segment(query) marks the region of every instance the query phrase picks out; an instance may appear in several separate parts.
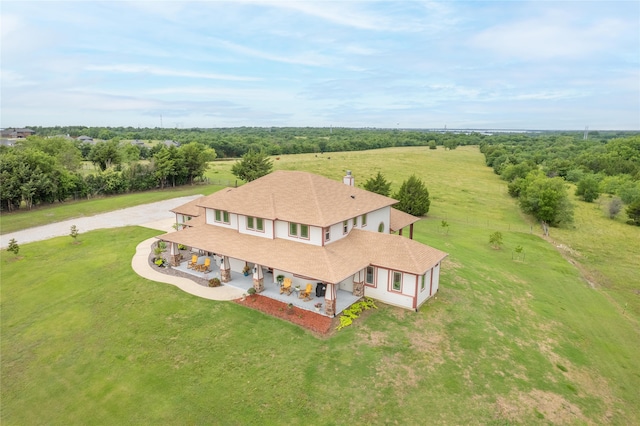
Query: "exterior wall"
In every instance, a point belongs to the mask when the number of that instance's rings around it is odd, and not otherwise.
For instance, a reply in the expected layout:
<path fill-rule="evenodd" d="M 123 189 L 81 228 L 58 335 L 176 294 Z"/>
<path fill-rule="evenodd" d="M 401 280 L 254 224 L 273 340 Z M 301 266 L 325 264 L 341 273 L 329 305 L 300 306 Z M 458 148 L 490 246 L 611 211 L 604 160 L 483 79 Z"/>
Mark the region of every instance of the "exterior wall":
<path fill-rule="evenodd" d="M 353 292 L 353 276 L 350 276 L 349 278 L 342 281 L 338 284 L 338 289 L 350 292 Z"/>
<path fill-rule="evenodd" d="M 361 229 L 374 232 L 378 232 L 378 228 L 380 223 L 384 223 L 384 233 L 390 233 L 390 207 L 387 207 L 374 211 L 367 214 L 367 227 L 362 227 L 360 222 L 362 218 L 358 217 L 358 228 Z"/>
<path fill-rule="evenodd" d="M 392 271 L 384 268 L 376 268 L 376 288 L 365 284 L 365 296 L 373 298 L 384 302 L 393 305 L 409 309 L 413 309 L 413 298 L 415 294 L 416 284 L 416 275 L 407 273 L 403 273 L 402 280 L 402 288 L 400 292 L 391 291 L 392 283 Z"/>
<path fill-rule="evenodd" d="M 418 277 L 418 291 L 417 306 L 419 307 L 431 297 L 435 295 L 439 287 L 440 263 L 439 263 L 431 269 L 426 272 L 425 281 L 425 287 L 423 291 L 421 288 L 421 276 Z"/>
<path fill-rule="evenodd" d="M 238 215 L 234 213 L 229 213 L 229 224 L 224 223 L 215 221 L 215 216 L 214 209 L 210 209 L 206 208 L 205 211 L 205 219 L 207 224 L 229 228 L 234 229 L 238 229 Z"/>
<path fill-rule="evenodd" d="M 177 214 L 177 220 L 178 224 L 188 223 L 192 218 L 191 216 L 182 214 Z"/>
<path fill-rule="evenodd" d="M 309 239 L 294 237 L 289 236 L 289 222 L 277 220 L 275 226 L 275 238 L 279 238 L 301 243 L 315 245 L 320 246 L 322 243 L 322 229 L 314 226 L 309 226 Z"/>
<path fill-rule="evenodd" d="M 243 215 L 238 215 L 238 229 L 239 233 L 247 234 L 260 237 L 272 239 L 274 238 L 273 228 L 273 221 L 271 220 L 263 219 L 263 231 L 259 231 L 255 230 L 247 229 L 247 216 Z"/>

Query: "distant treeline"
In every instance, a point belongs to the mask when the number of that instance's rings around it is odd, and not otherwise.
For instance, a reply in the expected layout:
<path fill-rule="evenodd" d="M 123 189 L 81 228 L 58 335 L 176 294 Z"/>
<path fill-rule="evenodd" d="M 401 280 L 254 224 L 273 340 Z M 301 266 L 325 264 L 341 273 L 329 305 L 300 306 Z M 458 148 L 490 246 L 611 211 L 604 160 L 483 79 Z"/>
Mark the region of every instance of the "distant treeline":
<path fill-rule="evenodd" d="M 466 133 L 394 129 L 312 128 L 264 128 L 176 129 L 117 127 L 104 128 L 75 126 L 63 127 L 46 127 L 30 126 L 37 134 L 17 142 L 14 147 L 0 146 L 0 208 L 4 211 L 46 203 L 61 202 L 68 199 L 139 191 L 191 183 L 203 177 L 207 162 L 215 158 L 238 158 L 250 151 L 261 152 L 271 155 L 365 150 L 391 147 L 414 146 L 428 146 L 433 149 L 442 146 L 446 149 L 453 149 L 461 145 L 480 145 L 488 156 L 488 164 L 495 167 L 497 173 L 502 173 L 502 168 L 525 160 L 549 169 L 558 175 L 582 167 L 552 163 L 551 157 L 536 155 L 535 150 L 554 151 L 556 145 L 587 146 L 607 151 L 608 141 L 618 138 L 628 136 L 629 132 L 592 132 L 589 141 L 581 142 L 582 132 L 555 132 L 502 134 L 492 135 L 474 132 Z M 621 165 L 631 179 L 637 179 L 637 168 L 632 160 Z M 99 169 L 89 174 L 79 172 L 82 160 L 92 162 Z M 81 141 L 80 136 L 91 137 L 93 141 Z M 171 140 L 178 143 L 163 143 Z M 525 156 L 524 151 L 533 151 Z"/>
<path fill-rule="evenodd" d="M 595 137 L 585 140 L 579 135 L 568 135 L 554 134 L 528 138 L 514 137 L 507 140 L 491 138 L 480 143 L 480 150 L 484 153 L 487 165 L 493 168 L 496 174 L 509 183 L 508 188 L 510 195 L 517 198 L 523 210 L 550 224 L 558 224 L 571 221 L 571 208 L 562 193 L 565 186 L 560 182 L 571 182 L 576 184 L 576 193 L 583 201 L 590 202 L 597 200 L 601 194 L 608 194 L 610 198 L 610 217 L 615 218 L 622 203 L 627 204 L 627 213 L 633 224 L 640 224 L 635 218 L 636 212 L 640 207 L 640 135 L 637 133 L 610 139 Z"/>

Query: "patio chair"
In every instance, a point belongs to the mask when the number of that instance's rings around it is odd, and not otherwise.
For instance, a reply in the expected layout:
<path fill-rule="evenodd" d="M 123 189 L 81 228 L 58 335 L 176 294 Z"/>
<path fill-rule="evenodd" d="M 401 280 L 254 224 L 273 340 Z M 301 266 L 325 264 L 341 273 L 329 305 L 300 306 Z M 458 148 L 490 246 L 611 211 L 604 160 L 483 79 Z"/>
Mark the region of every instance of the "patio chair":
<path fill-rule="evenodd" d="M 202 272 L 210 272 L 211 259 L 208 257 L 207 257 L 204 262 L 204 263 L 200 265 L 196 265 L 196 270 Z"/>
<path fill-rule="evenodd" d="M 313 285 L 310 283 L 309 282 L 306 286 L 306 287 L 305 291 L 301 291 L 299 295 L 299 298 L 304 299 L 304 301 L 310 301 L 312 298 L 311 293 L 312 295 Z"/>
<path fill-rule="evenodd" d="M 280 290 L 280 294 L 287 293 L 285 294 L 290 295 L 292 291 L 292 280 L 289 278 L 285 278 L 282 285 L 281 286 Z"/>
<path fill-rule="evenodd" d="M 191 261 L 188 262 L 187 267 L 188 269 L 194 268 L 194 267 L 197 263 L 198 259 L 198 255 L 194 254 L 192 257 Z"/>

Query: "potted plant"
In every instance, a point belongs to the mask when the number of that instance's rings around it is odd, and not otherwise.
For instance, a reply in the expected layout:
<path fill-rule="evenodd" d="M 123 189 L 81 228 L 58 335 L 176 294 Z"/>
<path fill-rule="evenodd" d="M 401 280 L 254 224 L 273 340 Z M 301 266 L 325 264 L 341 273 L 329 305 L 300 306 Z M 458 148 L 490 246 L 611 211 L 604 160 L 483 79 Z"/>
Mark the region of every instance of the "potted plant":
<path fill-rule="evenodd" d="M 246 263 L 245 265 L 242 272 L 243 272 L 244 276 L 248 276 L 250 272 L 250 268 Z"/>
<path fill-rule="evenodd" d="M 322 303 L 317 303 L 314 305 L 316 312 L 319 312 L 322 307 Z"/>
<path fill-rule="evenodd" d="M 280 286 L 281 285 L 282 285 L 285 278 L 285 276 L 281 274 L 277 276 L 276 279 Z"/>
<path fill-rule="evenodd" d="M 292 314 L 293 313 L 293 309 L 294 307 L 293 303 L 289 303 L 287 306 L 287 312 L 288 314 Z"/>

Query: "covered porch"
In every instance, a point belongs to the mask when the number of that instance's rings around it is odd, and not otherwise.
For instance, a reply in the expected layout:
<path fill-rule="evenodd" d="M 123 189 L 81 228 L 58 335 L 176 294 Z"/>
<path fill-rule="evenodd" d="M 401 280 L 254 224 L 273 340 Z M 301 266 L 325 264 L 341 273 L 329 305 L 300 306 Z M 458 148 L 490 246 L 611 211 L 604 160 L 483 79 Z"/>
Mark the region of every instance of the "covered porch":
<path fill-rule="evenodd" d="M 304 310 L 315 311 L 315 304 L 322 303 L 319 313 L 326 316 L 325 310 L 326 302 L 324 296 L 316 297 L 317 281 L 293 278 L 294 284 L 292 285 L 293 291 L 289 294 L 280 294 L 280 285 L 277 281 L 271 269 L 262 268 L 263 289 L 260 295 L 288 304 L 290 303 L 294 306 Z M 180 263 L 174 263 L 173 269 L 200 279 L 208 280 L 214 278 L 222 278 L 221 268 L 223 257 L 205 252 L 201 250 L 193 249 L 193 251 L 182 251 Z M 246 293 L 249 289 L 254 287 L 254 272 L 247 275 L 229 268 L 230 280 L 222 285 L 235 287 L 242 290 Z M 341 290 L 336 285 L 335 310 L 335 316 L 339 314 L 361 298 L 347 291 Z M 306 301 L 300 298 L 295 286 L 299 285 L 303 290 L 307 283 L 311 283 L 313 287 L 310 300 Z M 189 268 L 189 263 L 192 259 L 192 253 L 198 256 L 196 265 L 203 265 L 208 257 L 210 261 L 209 271 L 200 271 L 195 268 Z M 238 259 L 233 259 L 232 263 L 239 263 Z"/>

